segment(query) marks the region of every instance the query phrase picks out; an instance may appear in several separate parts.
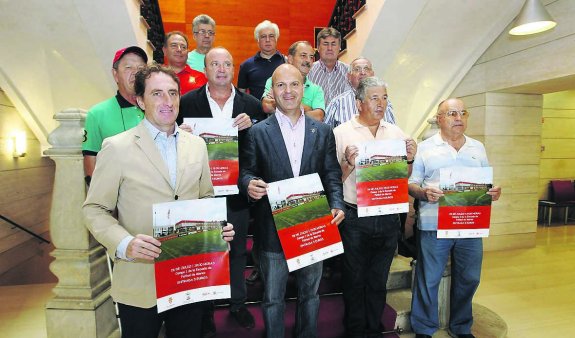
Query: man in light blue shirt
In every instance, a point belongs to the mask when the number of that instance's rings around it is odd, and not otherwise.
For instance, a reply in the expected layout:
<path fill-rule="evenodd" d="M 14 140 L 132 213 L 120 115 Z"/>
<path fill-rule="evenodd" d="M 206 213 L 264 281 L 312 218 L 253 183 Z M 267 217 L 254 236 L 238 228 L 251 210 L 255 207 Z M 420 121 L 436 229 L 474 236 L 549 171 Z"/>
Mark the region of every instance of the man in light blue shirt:
<path fill-rule="evenodd" d="M 449 257 L 451 254 L 451 292 L 449 329 L 452 336 L 462 338 L 473 338 L 471 327 L 473 322 L 472 309 L 472 298 L 479 284 L 483 249 L 481 238 L 437 239 L 438 205 L 439 198 L 443 196 L 443 191 L 439 187 L 439 168 L 456 167 L 484 167 L 489 166 L 483 144 L 465 135 L 469 114 L 461 99 L 450 98 L 439 104 L 436 118 L 441 131 L 419 144 L 409 181 L 409 194 L 420 201 L 418 224 L 420 234 L 412 301 L 411 324 L 417 338 L 430 338 L 439 327 L 438 304 L 438 286 Z M 502 188 L 495 186 L 486 193 L 491 195 L 493 201 L 498 201 Z"/>
<path fill-rule="evenodd" d="M 193 38 L 196 43 L 196 48 L 192 51 L 188 53 L 188 57 L 187 64 L 193 69 L 201 72 L 205 72 L 205 54 L 212 48 L 215 38 L 215 33 L 216 23 L 211 17 L 205 14 L 200 14 L 193 19 L 192 24 Z"/>

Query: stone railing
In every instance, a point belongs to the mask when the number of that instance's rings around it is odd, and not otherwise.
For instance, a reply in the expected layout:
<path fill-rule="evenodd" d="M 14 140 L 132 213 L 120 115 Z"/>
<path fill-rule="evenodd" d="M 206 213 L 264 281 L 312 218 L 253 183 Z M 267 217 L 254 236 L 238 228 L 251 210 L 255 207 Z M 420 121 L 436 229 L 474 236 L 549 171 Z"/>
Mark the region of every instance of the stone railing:
<path fill-rule="evenodd" d="M 50 233 L 55 249 L 51 254 L 56 259 L 51 263 L 50 269 L 59 279 L 53 290 L 54 296 L 46 305 L 47 336 L 51 338 L 104 337 L 119 336 L 118 323 L 116 319 L 114 305 L 110 296 L 110 278 L 107 266 L 107 258 L 104 248 L 96 242 L 85 227 L 82 208 L 86 193 L 83 170 L 83 160 L 81 149 L 83 138 L 83 127 L 86 113 L 82 110 L 70 109 L 57 113 L 54 118 L 61 124 L 49 136 L 48 140 L 52 147 L 43 153 L 53 159 L 56 166 L 50 220 Z"/>

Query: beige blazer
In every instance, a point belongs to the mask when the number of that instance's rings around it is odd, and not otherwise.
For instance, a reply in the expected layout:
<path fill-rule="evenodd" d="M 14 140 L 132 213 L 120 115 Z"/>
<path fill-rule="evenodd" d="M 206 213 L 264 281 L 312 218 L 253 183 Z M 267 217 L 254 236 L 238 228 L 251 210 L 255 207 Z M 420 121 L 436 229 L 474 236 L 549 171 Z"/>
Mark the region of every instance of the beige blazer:
<path fill-rule="evenodd" d="M 177 143 L 177 176 L 175 190 L 171 187 L 168 169 L 146 126 L 142 122 L 134 128 L 105 140 L 97 158 L 96 166 L 83 209 L 87 227 L 94 237 L 108 250 L 110 257 L 115 257 L 116 249 L 121 240 L 129 235 L 146 234 L 152 236 L 152 205 L 156 203 L 203 198 L 213 196 L 213 188 L 210 178 L 206 145 L 203 139 L 180 130 Z M 117 302 L 143 308 L 149 308 L 156 305 L 156 295 L 153 263 L 138 260 L 131 262 L 115 259 L 112 287 L 112 297 Z M 112 215 L 117 207 L 117 219 Z"/>

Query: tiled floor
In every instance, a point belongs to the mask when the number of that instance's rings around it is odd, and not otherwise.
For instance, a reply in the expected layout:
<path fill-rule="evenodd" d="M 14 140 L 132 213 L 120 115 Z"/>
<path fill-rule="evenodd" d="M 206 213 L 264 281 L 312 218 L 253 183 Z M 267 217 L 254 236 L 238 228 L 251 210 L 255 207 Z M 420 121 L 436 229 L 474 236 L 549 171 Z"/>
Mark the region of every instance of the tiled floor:
<path fill-rule="evenodd" d="M 574 331 L 575 303 L 575 240 L 575 226 L 538 227 L 536 248 L 493 252 L 487 252 L 484 257 L 482 281 L 474 301 L 487 307 L 496 312 L 505 319 L 509 327 L 509 338 L 551 337 L 555 338 L 572 337 Z M 46 338 L 44 305 L 51 296 L 52 284 L 36 285 L 10 286 L 0 287 L 0 337 L 13 338 Z"/>

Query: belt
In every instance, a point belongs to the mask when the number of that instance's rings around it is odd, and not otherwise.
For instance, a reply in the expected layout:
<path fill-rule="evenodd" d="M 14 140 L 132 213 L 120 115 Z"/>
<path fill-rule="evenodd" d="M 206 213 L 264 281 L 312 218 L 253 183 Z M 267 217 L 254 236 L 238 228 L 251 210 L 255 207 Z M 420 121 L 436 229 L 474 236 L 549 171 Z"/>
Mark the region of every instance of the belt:
<path fill-rule="evenodd" d="M 345 205 L 349 207 L 357 210 L 358 208 L 356 204 L 349 203 L 344 201 Z"/>

